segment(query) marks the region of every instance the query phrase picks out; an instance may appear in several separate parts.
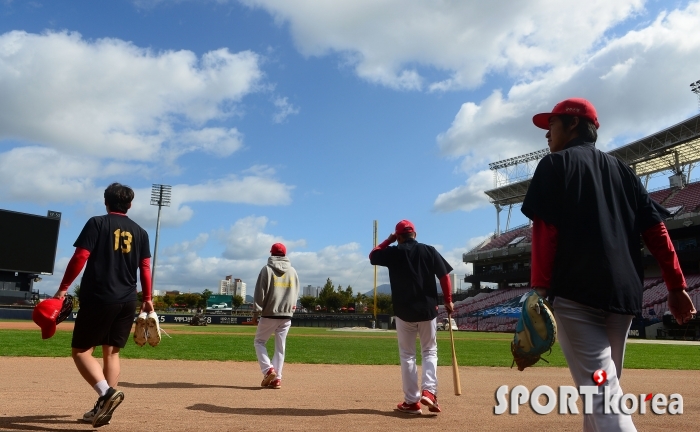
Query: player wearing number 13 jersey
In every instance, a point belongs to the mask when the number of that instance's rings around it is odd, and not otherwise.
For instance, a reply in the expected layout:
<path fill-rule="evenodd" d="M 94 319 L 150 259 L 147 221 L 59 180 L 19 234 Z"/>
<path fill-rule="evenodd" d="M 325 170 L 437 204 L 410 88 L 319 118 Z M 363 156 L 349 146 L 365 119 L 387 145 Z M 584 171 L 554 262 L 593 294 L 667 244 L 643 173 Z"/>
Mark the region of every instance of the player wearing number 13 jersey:
<path fill-rule="evenodd" d="M 92 217 L 88 221 L 74 244 L 75 248 L 81 248 L 90 252 L 80 286 L 80 305 L 111 304 L 137 301 L 136 287 L 137 277 L 137 271 L 142 260 L 150 258 L 148 233 L 125 214 L 111 211 L 105 215 Z"/>
<path fill-rule="evenodd" d="M 114 410 L 124 398 L 124 393 L 115 389 L 120 373 L 119 350 L 124 347 L 129 337 L 137 305 L 137 270 L 140 277 L 143 297 L 142 312 L 152 312 L 151 290 L 150 251 L 147 232 L 126 216 L 134 196 L 132 188 L 114 182 L 105 189 L 104 196 L 107 214 L 89 219 L 74 244 L 76 250 L 68 265 L 59 289 L 54 297 L 61 299 L 85 265 L 85 270 L 81 281 L 79 294 L 80 306 L 76 319 L 72 341 L 72 357 L 80 374 L 98 392 L 98 400 L 93 409 L 84 414 L 83 419 L 96 427 L 109 424 Z M 94 347 L 102 345 L 103 366 L 93 356 Z"/>

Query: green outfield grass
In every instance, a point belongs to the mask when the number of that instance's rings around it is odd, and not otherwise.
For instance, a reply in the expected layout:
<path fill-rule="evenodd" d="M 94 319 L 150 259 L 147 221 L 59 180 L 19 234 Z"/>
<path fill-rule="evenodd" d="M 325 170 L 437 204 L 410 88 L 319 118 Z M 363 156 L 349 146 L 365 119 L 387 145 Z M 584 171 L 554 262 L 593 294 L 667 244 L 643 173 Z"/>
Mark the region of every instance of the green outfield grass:
<path fill-rule="evenodd" d="M 330 331 L 326 329 L 293 327 L 288 334 L 286 361 L 290 363 L 331 364 L 398 365 L 398 351 L 395 333 L 355 332 Z M 256 361 L 253 347 L 254 327 L 240 326 L 217 326 L 195 327 L 183 325 L 163 325 L 164 330 L 173 330 L 172 340 L 164 336 L 160 345 L 155 348 L 149 346 L 139 347 L 130 341 L 122 351 L 122 358 L 235 361 Z M 510 352 L 510 343 L 513 335 L 497 333 L 454 332 L 455 344 L 458 361 L 461 366 L 510 367 L 512 359 Z M 648 368 L 694 370 L 700 369 L 700 346 L 681 345 L 628 344 L 624 367 L 644 369 Z M 70 355 L 71 332 L 59 330 L 52 339 L 42 340 L 38 330 L 0 330 L 0 356 L 66 357 Z M 438 332 L 439 365 L 449 365 L 451 360 L 449 332 Z M 551 355 L 546 357 L 550 364 L 540 362 L 537 367 L 565 367 L 566 364 L 558 344 L 554 345 Z M 176 330 L 191 334 L 176 334 Z M 268 347 L 274 342 L 271 337 Z"/>

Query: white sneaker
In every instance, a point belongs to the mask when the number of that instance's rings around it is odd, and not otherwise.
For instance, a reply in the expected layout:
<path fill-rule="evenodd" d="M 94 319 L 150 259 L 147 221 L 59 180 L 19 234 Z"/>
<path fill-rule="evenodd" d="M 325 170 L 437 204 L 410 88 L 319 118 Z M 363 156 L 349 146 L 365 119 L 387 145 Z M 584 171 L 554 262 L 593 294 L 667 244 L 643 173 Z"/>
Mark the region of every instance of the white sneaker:
<path fill-rule="evenodd" d="M 160 343 L 161 339 L 161 330 L 159 324 L 159 319 L 156 313 L 152 311 L 148 313 L 147 318 L 147 339 L 149 344 L 154 347 Z"/>
<path fill-rule="evenodd" d="M 138 346 L 142 347 L 146 344 L 147 340 L 147 312 L 141 312 L 138 316 L 135 325 L 134 335 L 133 337 L 134 341 Z"/>

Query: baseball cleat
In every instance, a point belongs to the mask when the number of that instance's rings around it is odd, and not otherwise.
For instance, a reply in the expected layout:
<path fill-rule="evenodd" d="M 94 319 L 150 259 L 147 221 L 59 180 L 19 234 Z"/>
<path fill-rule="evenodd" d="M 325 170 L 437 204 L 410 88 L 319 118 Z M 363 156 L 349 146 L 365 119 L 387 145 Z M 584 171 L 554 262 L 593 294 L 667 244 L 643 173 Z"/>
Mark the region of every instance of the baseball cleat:
<path fill-rule="evenodd" d="M 423 390 L 421 398 L 420 403 L 427 406 L 430 412 L 434 412 L 437 413 L 442 412 L 437 402 L 437 398 L 434 394 L 427 390 Z"/>
<path fill-rule="evenodd" d="M 107 393 L 103 396 L 99 397 L 95 405 L 92 423 L 92 427 L 100 427 L 109 424 L 114 411 L 124 399 L 124 393 L 111 387 L 110 387 Z"/>
<path fill-rule="evenodd" d="M 272 367 L 270 367 L 264 377 L 261 383 L 261 387 L 268 387 L 277 376 L 275 369 Z"/>
<path fill-rule="evenodd" d="M 92 424 L 94 419 L 94 417 L 97 411 L 97 404 L 95 404 L 95 407 L 91 410 L 85 413 L 84 414 L 82 418 L 80 420 L 84 422 Z M 106 423 L 109 424 L 109 423 L 110 422 Z"/>
<path fill-rule="evenodd" d="M 142 347 L 146 344 L 147 340 L 147 315 L 145 312 L 141 312 L 138 316 L 135 324 L 135 328 L 133 337 L 134 341 L 138 346 Z"/>
<path fill-rule="evenodd" d="M 397 411 L 415 415 L 421 415 L 422 413 L 421 407 L 419 403 L 407 404 L 409 403 L 403 402 L 398 404 L 396 409 Z"/>
<path fill-rule="evenodd" d="M 281 380 L 279 379 L 275 379 L 266 387 L 273 389 L 280 389 L 281 387 Z"/>
<path fill-rule="evenodd" d="M 159 321 L 158 317 L 156 313 L 152 311 L 148 313 L 147 318 L 147 339 L 149 344 L 154 347 L 160 343 L 161 339 L 161 330 L 159 325 Z"/>

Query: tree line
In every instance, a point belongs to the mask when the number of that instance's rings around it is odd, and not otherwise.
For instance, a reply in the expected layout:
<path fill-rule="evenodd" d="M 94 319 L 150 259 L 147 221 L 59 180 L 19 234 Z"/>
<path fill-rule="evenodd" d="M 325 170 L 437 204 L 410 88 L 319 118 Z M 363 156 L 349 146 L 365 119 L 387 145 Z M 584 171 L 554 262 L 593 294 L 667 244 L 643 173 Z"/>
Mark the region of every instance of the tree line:
<path fill-rule="evenodd" d="M 374 313 L 374 298 L 361 293 L 353 294 L 353 288 L 349 285 L 344 288 L 340 285 L 335 286 L 329 277 L 317 296 L 301 296 L 298 303 L 309 312 L 319 311 L 330 312 L 338 312 L 352 310 L 358 313 Z M 206 309 L 208 299 L 214 293 L 207 288 L 201 293 L 186 293 L 157 296 L 153 297 L 154 309 L 161 310 L 180 307 L 192 309 L 197 308 Z M 391 295 L 380 293 L 377 296 L 377 314 L 393 314 Z M 232 306 L 235 310 L 245 302 L 241 295 L 237 295 L 232 297 Z M 78 307 L 78 298 L 81 285 L 75 284 L 74 289 L 75 298 L 73 306 Z M 138 302 L 142 303 L 142 292 L 137 292 Z"/>
<path fill-rule="evenodd" d="M 335 286 L 329 277 L 317 297 L 309 295 L 302 296 L 299 301 L 300 305 L 310 312 L 321 310 L 328 312 L 340 312 L 352 309 L 356 312 L 361 313 L 374 313 L 374 298 L 361 293 L 354 294 L 353 289 L 349 284 L 345 289 L 341 285 Z M 377 294 L 377 313 L 393 314 L 393 309 L 390 294 Z"/>

